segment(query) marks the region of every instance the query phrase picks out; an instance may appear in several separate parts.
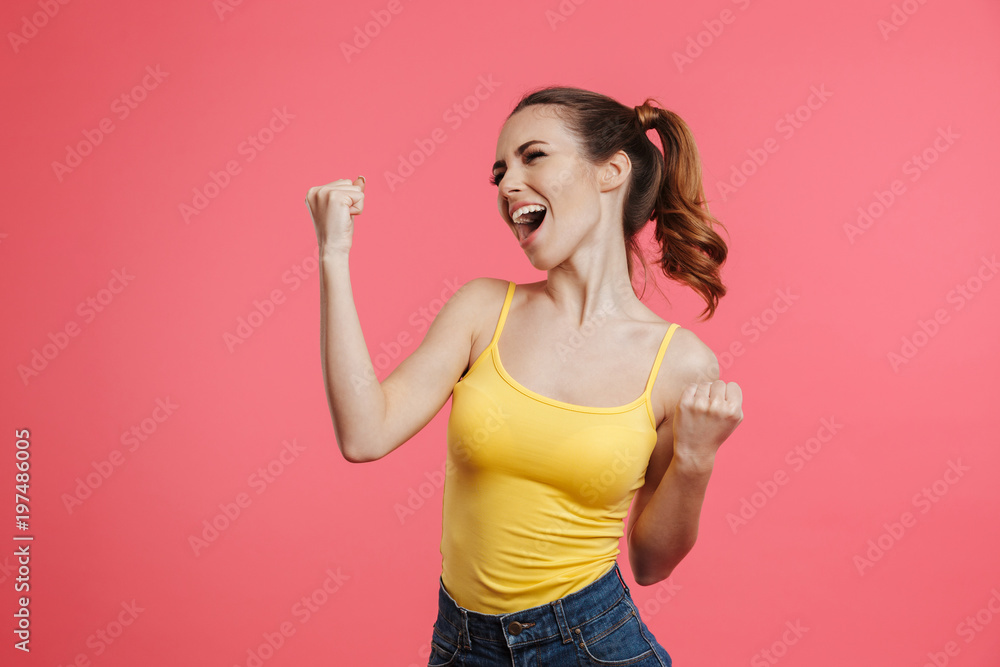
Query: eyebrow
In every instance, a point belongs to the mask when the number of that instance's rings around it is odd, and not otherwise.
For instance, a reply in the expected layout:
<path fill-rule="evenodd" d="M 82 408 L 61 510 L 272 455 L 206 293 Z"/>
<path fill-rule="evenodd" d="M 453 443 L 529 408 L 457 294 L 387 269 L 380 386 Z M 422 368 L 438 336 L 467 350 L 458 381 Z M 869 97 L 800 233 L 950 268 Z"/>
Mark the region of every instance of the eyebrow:
<path fill-rule="evenodd" d="M 548 145 L 547 142 L 539 140 L 529 140 L 518 147 L 515 151 L 515 156 L 519 157 L 530 145 L 537 143 Z M 506 160 L 498 160 L 493 164 L 492 171 L 496 171 L 498 167 L 506 166 Z"/>

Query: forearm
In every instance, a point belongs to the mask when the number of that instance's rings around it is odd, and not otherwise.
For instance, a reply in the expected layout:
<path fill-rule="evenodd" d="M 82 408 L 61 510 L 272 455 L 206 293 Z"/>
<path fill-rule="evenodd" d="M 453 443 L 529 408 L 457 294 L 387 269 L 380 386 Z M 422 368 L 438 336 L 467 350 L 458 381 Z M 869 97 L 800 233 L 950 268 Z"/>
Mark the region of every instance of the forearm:
<path fill-rule="evenodd" d="M 635 522 L 628 540 L 630 563 L 638 585 L 651 585 L 667 578 L 673 570 L 694 546 L 698 533 L 700 514 L 712 468 L 712 463 L 697 463 L 681 460 L 675 455 L 652 496 Z"/>
<path fill-rule="evenodd" d="M 321 355 L 324 383 L 336 438 L 342 454 L 350 461 L 361 462 L 379 457 L 377 438 L 380 432 L 385 412 L 385 396 L 375 374 L 372 362 L 363 335 L 353 296 L 347 254 L 338 252 L 325 253 L 321 247 L 319 269 L 321 309 Z"/>

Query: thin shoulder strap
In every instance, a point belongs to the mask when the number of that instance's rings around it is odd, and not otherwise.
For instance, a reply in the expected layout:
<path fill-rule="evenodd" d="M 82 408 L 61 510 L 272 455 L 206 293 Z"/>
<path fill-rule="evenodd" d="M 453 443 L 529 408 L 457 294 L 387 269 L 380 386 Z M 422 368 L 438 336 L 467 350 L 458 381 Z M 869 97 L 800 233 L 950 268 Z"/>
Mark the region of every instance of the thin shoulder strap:
<path fill-rule="evenodd" d="M 674 332 L 680 326 L 676 323 L 672 323 L 665 334 L 662 340 L 657 354 L 644 392 L 649 395 L 654 384 L 665 352 Z"/>
<path fill-rule="evenodd" d="M 514 281 L 508 281 L 508 288 L 495 331 L 489 347 L 493 347 L 496 345 L 505 322 L 516 284 Z"/>

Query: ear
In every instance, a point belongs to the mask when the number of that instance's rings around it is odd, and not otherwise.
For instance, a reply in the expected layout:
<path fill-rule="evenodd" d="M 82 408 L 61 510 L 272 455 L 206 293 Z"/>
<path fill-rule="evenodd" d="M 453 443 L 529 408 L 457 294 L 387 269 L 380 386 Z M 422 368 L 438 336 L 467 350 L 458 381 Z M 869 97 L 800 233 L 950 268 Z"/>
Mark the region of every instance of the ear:
<path fill-rule="evenodd" d="M 599 171 L 599 184 L 602 192 L 606 191 L 613 190 L 626 183 L 631 173 L 632 166 L 628 155 L 621 149 L 601 167 Z"/>

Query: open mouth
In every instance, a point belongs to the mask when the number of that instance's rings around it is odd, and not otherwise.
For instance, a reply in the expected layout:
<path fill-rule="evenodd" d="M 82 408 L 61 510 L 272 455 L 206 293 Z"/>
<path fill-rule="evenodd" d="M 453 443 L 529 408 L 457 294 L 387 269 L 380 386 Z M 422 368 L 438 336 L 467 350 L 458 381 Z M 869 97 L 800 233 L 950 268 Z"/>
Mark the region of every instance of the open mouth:
<path fill-rule="evenodd" d="M 540 205 L 531 205 L 518 211 L 514 219 L 515 229 L 518 239 L 522 242 L 540 228 L 547 214 L 547 209 Z"/>

